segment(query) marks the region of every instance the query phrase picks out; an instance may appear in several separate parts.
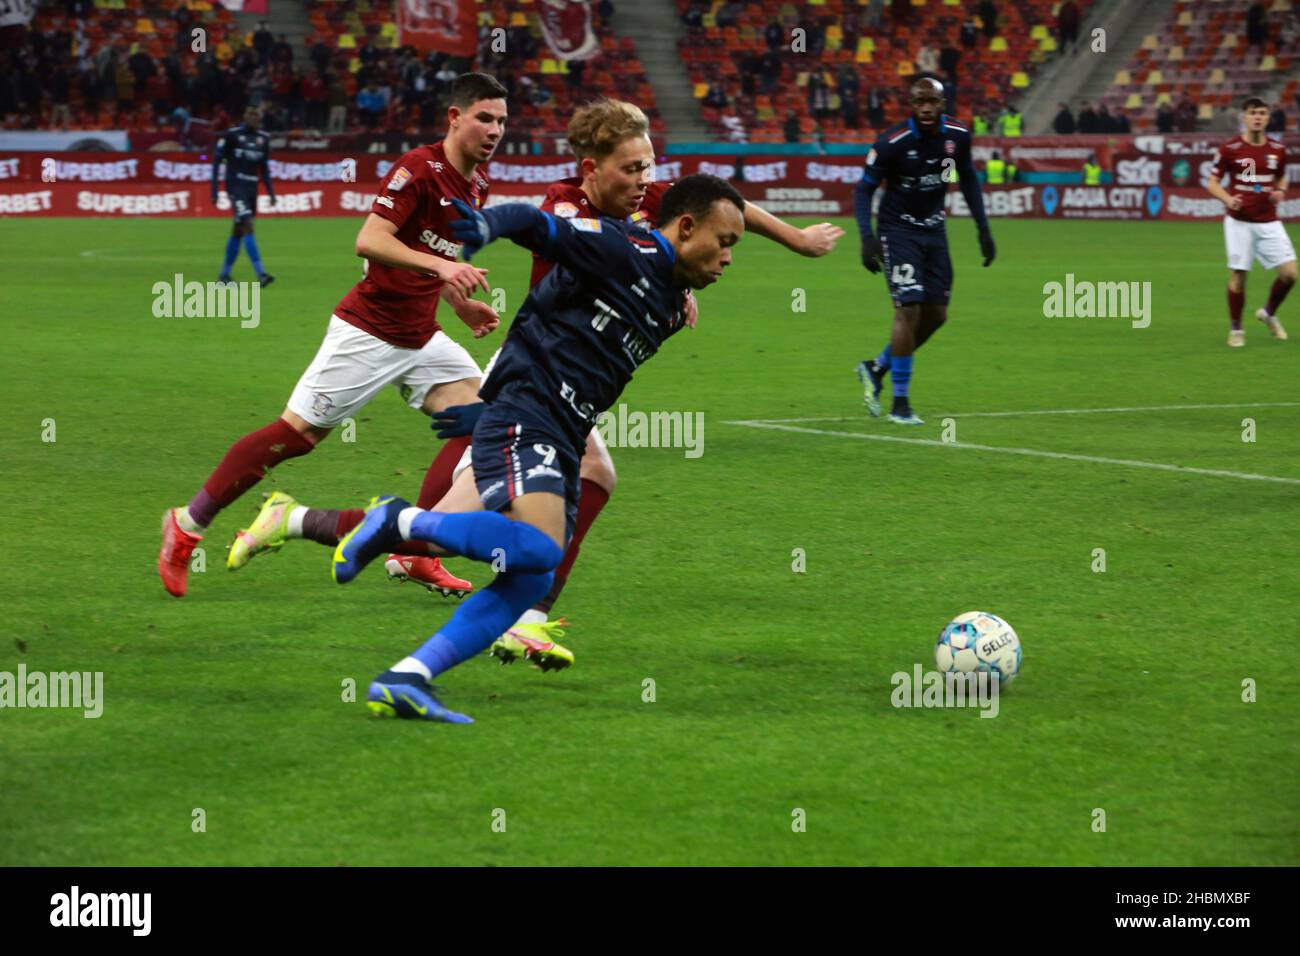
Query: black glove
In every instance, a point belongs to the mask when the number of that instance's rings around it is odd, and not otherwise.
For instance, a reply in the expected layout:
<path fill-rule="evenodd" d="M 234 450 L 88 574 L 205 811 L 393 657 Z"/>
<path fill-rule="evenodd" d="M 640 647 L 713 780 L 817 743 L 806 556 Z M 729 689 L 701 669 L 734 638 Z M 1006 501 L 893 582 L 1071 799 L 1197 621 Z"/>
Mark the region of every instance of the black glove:
<path fill-rule="evenodd" d="M 468 405 L 451 406 L 432 415 L 431 428 L 435 430 L 437 437 L 443 439 L 471 435 L 479 418 L 486 407 L 486 402 L 476 402 Z"/>
<path fill-rule="evenodd" d="M 993 262 L 996 257 L 996 246 L 990 231 L 986 229 L 979 232 L 979 241 L 981 253 L 983 257 L 983 266 L 987 267 Z"/>
<path fill-rule="evenodd" d="M 451 204 L 462 218 L 455 220 L 451 223 L 451 231 L 458 242 L 462 244 L 462 257 L 467 263 L 484 246 L 492 241 L 491 230 L 487 221 L 481 213 L 459 199 L 452 199 Z"/>
<path fill-rule="evenodd" d="M 861 260 L 865 268 L 872 273 L 879 273 L 883 266 L 883 249 L 881 241 L 873 234 L 862 237 Z"/>

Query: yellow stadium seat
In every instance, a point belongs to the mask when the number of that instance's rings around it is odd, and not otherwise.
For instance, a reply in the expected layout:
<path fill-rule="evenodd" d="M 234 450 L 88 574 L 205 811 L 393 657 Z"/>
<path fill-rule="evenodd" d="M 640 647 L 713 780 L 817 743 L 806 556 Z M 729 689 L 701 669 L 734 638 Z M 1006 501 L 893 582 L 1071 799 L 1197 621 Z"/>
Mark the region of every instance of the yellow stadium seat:
<path fill-rule="evenodd" d="M 992 52 L 1004 52 L 1009 48 L 1005 37 L 999 35 L 992 38 L 988 49 Z"/>
<path fill-rule="evenodd" d="M 1058 45 L 1056 39 L 1050 35 L 1043 38 L 1039 43 L 1038 50 L 1046 53 L 1054 52 L 1058 49 Z"/>
<path fill-rule="evenodd" d="M 1267 54 L 1261 59 L 1258 66 L 1258 70 L 1267 72 L 1277 70 L 1277 64 L 1275 56 L 1271 54 Z"/>
<path fill-rule="evenodd" d="M 149 18 L 139 18 L 136 23 L 135 29 L 138 34 L 152 34 L 156 33 L 154 25 Z"/>
<path fill-rule="evenodd" d="M 1220 45 L 1221 48 L 1234 48 L 1237 44 L 1237 36 L 1234 34 L 1225 34 L 1222 39 Z"/>
<path fill-rule="evenodd" d="M 842 40 L 843 36 L 843 32 L 841 26 L 837 24 L 832 24 L 826 28 L 826 37 L 828 41 L 835 40 Z"/>
<path fill-rule="evenodd" d="M 1158 38 L 1156 34 L 1149 34 L 1144 37 L 1141 47 L 1141 49 L 1148 50 L 1156 50 L 1158 47 Z"/>
<path fill-rule="evenodd" d="M 380 32 L 382 36 L 389 37 L 396 37 L 398 32 L 396 23 L 392 21 L 385 21 L 381 26 Z"/>
<path fill-rule="evenodd" d="M 350 73 L 355 74 L 361 69 L 362 64 L 360 58 L 354 56 L 349 60 L 348 70 Z"/>
<path fill-rule="evenodd" d="M 510 18 L 509 25 L 513 27 L 526 27 L 528 22 L 527 14 L 520 11 L 516 11 L 511 14 Z"/>
<path fill-rule="evenodd" d="M 1046 26 L 1042 24 L 1036 24 L 1031 28 L 1030 37 L 1036 40 L 1041 40 L 1049 36 L 1049 32 Z"/>
<path fill-rule="evenodd" d="M 349 33 L 340 34 L 337 40 L 337 46 L 341 49 L 355 49 L 357 44 L 354 36 Z"/>
<path fill-rule="evenodd" d="M 1175 46 L 1170 48 L 1167 59 L 1172 62 L 1181 61 L 1185 59 L 1185 54 L 1183 46 Z"/>
<path fill-rule="evenodd" d="M 709 84 L 704 82 L 694 84 L 693 94 L 696 99 L 702 99 L 707 95 L 709 88 Z"/>
<path fill-rule="evenodd" d="M 856 63 L 865 64 L 873 63 L 873 55 L 870 50 L 859 47 L 855 55 L 854 59 Z"/>
<path fill-rule="evenodd" d="M 560 72 L 558 63 L 555 59 L 549 58 L 544 58 L 541 62 L 541 72 L 544 74 L 555 74 Z"/>
<path fill-rule="evenodd" d="M 1172 94 L 1168 92 L 1164 92 L 1157 95 L 1156 102 L 1156 106 L 1167 104 L 1172 105 Z"/>
<path fill-rule="evenodd" d="M 943 0 L 943 4 L 947 6 L 960 6 L 963 0 Z"/>
<path fill-rule="evenodd" d="M 1198 119 L 1207 120 L 1213 119 L 1213 106 L 1209 103 L 1202 103 L 1198 109 Z"/>
<path fill-rule="evenodd" d="M 897 70 L 898 75 L 903 76 L 911 76 L 915 74 L 915 68 L 913 63 L 909 60 L 903 60 L 898 63 Z"/>
<path fill-rule="evenodd" d="M 1193 18 L 1190 11 L 1184 10 L 1179 16 L 1177 23 L 1181 26 L 1189 26 L 1193 25 Z"/>
<path fill-rule="evenodd" d="M 859 38 L 858 47 L 859 51 L 865 50 L 869 52 L 875 52 L 876 46 L 874 38 L 870 36 L 864 36 Z"/>
<path fill-rule="evenodd" d="M 1130 70 L 1125 69 L 1116 70 L 1113 80 L 1113 85 L 1117 85 L 1122 86 L 1130 84 L 1132 82 Z"/>
<path fill-rule="evenodd" d="M 1011 86 L 1018 89 L 1023 89 L 1029 87 L 1029 79 L 1026 73 L 1022 71 L 1017 71 L 1012 75 Z"/>
<path fill-rule="evenodd" d="M 1208 84 L 1213 86 L 1222 85 L 1225 81 L 1225 71 L 1221 68 L 1214 68 L 1211 73 L 1208 80 Z"/>
<path fill-rule="evenodd" d="M 1146 85 L 1158 85 L 1164 83 L 1163 71 L 1154 68 L 1148 75 L 1146 81 L 1145 80 Z"/>
<path fill-rule="evenodd" d="M 1139 93 L 1133 92 L 1128 95 L 1125 102 L 1125 109 L 1138 109 L 1142 107 L 1143 103 L 1141 95 Z"/>

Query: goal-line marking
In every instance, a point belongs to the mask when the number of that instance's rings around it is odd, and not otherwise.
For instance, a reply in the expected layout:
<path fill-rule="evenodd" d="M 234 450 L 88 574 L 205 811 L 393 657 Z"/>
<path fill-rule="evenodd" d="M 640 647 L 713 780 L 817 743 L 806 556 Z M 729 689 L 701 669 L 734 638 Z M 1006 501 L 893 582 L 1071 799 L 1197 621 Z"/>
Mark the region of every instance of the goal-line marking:
<path fill-rule="evenodd" d="M 932 421 L 947 418 L 1039 416 L 1044 415 L 1070 415 L 1151 412 L 1185 410 L 1203 410 L 1278 407 L 1300 407 L 1300 402 L 1264 402 L 1260 403 L 1192 404 L 1101 408 L 1030 410 L 954 413 L 931 415 Z M 862 420 L 861 416 L 836 416 L 832 417 L 811 417 L 764 419 L 751 421 L 769 423 L 789 423 L 855 421 Z M 735 425 L 739 422 L 728 422 Z"/>
<path fill-rule="evenodd" d="M 880 441 L 923 446 L 932 446 L 1091 463 L 1106 464 L 1178 473 L 1295 485 L 1300 485 L 1300 479 L 1134 460 L 1011 447 L 1005 447 L 878 434 L 856 433 L 811 428 L 774 421 L 750 420 L 723 421 L 729 425 L 874 441 Z"/>

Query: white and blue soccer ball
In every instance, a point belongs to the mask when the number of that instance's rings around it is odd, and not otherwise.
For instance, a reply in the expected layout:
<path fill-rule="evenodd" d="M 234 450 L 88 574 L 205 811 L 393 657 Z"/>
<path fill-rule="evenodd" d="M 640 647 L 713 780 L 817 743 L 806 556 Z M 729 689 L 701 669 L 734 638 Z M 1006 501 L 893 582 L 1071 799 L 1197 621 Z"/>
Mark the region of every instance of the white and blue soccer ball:
<path fill-rule="evenodd" d="M 997 676 L 1002 687 L 1014 680 L 1020 669 L 1022 656 L 1021 642 L 1015 631 L 1006 621 L 988 612 L 972 611 L 960 615 L 947 624 L 939 636 L 935 650 L 936 665 L 941 672 L 970 673 L 986 672 Z"/>

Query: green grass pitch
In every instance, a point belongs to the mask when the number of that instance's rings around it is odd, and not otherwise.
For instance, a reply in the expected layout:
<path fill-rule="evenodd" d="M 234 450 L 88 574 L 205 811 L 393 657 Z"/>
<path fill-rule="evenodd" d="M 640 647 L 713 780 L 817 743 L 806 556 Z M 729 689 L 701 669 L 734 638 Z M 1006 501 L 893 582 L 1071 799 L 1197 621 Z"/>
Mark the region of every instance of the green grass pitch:
<path fill-rule="evenodd" d="M 912 397 L 927 426 L 909 430 L 865 417 L 853 365 L 885 344 L 890 311 L 882 279 L 861 270 L 852 234 L 829 259 L 805 260 L 748 236 L 723 282 L 702 293 L 700 328 L 676 336 L 624 394 L 630 409 L 703 412 L 705 454 L 688 460 L 680 449 L 616 448 L 620 487 L 590 536 L 558 610 L 569 617 L 577 666 L 557 675 L 473 660 L 445 678 L 446 702 L 478 719 L 472 728 L 378 721 L 342 697 L 347 678 L 358 687 L 441 625 L 455 605 L 372 570 L 346 589 L 331 584 L 326 550 L 304 541 L 228 574 L 223 549 L 257 504 L 254 493 L 220 516 L 205 542 L 208 565 L 182 601 L 165 595 L 154 569 L 163 508 L 186 502 L 234 439 L 274 418 L 318 345 L 331 309 L 359 275 L 352 219 L 263 220 L 257 234 L 277 284 L 263 293 L 257 329 L 226 318 L 153 318 L 154 282 L 215 277 L 228 226 L 220 221 L 5 220 L 6 275 L 3 325 L 3 671 L 103 671 L 106 701 L 99 720 L 68 710 L 0 710 L 0 865 L 968 864 L 1211 865 L 1300 864 L 1300 721 L 1291 664 L 1300 593 L 1295 572 L 1300 465 L 1300 337 L 1278 344 L 1249 316 L 1246 349 L 1225 348 L 1224 257 L 1218 224 L 995 222 L 1000 259 L 981 270 L 971 223 L 950 224 L 956 276 L 950 324 L 918 355 Z M 388 392 L 362 413 L 352 444 L 337 437 L 264 481 L 320 506 L 352 506 L 381 491 L 414 495 L 435 447 L 427 422 Z M 893 709 L 890 675 L 926 664 L 943 623 L 971 608 L 1007 617 L 1024 641 L 1024 669 L 993 720 L 969 710 Z M 1153 321 L 1043 317 L 1043 285 L 1076 280 L 1150 282 Z M 513 312 L 526 289 L 527 253 L 505 242 L 481 257 Z M 962 417 L 965 413 L 1137 409 L 1130 412 Z M 1262 304 L 1270 277 L 1254 272 L 1247 316 Z M 482 362 L 500 339 L 477 341 L 449 324 Z M 797 418 L 797 432 L 728 424 Z M 458 560 L 450 566 L 485 584 L 485 569 Z M 961 448 L 962 443 L 1058 454 L 1062 457 Z M 948 416 L 958 443 L 941 443 Z"/>

